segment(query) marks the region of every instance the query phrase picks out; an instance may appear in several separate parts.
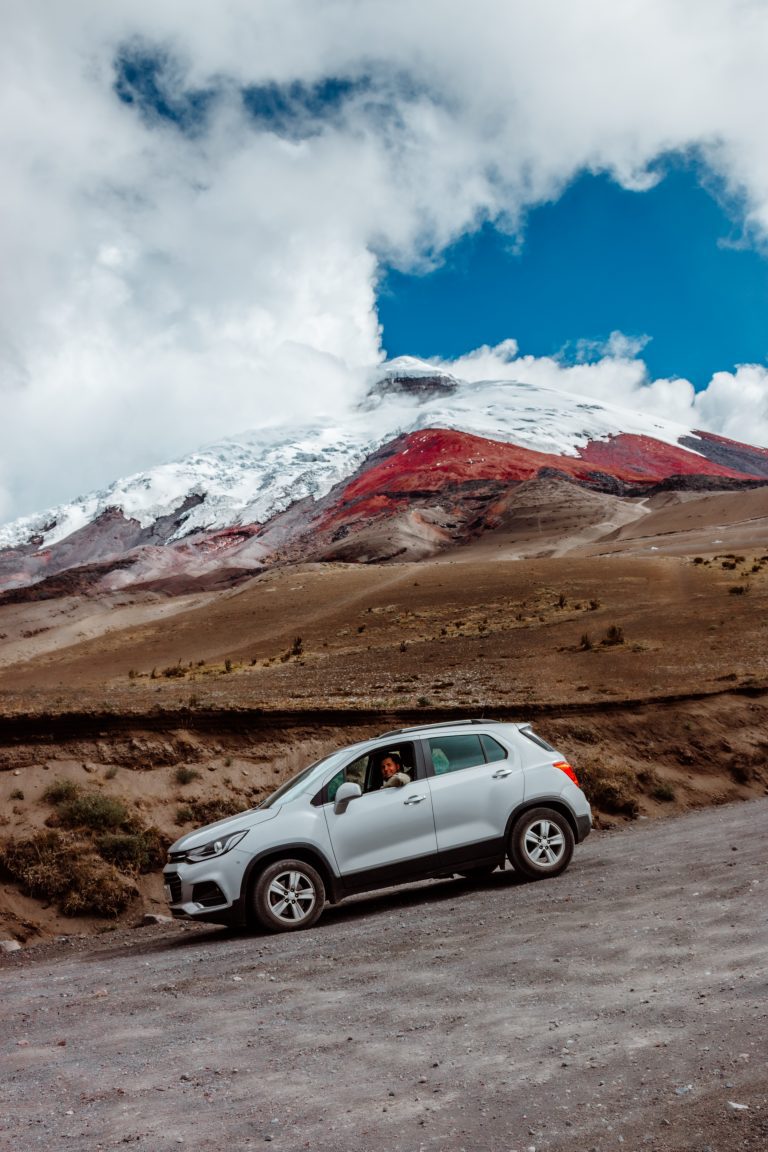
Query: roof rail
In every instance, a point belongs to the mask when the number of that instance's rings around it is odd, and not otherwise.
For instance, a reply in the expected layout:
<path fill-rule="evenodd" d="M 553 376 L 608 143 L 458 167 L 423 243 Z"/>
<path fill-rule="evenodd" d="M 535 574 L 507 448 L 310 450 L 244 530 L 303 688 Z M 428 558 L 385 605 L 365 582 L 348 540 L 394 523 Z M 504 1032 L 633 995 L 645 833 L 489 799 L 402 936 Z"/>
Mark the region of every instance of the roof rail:
<path fill-rule="evenodd" d="M 378 739 L 387 738 L 420 731 L 439 728 L 494 724 L 503 722 L 488 718 L 471 718 L 473 719 L 450 720 L 401 728 L 385 732 Z"/>

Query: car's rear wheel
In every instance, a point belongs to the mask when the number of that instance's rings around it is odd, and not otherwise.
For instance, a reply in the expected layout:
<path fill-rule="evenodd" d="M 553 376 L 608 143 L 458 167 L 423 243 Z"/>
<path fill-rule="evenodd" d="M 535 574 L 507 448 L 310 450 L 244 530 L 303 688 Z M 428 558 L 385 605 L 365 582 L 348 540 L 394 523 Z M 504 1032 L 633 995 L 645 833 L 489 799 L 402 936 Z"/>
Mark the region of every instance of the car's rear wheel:
<path fill-rule="evenodd" d="M 263 927 L 271 931 L 295 931 L 311 927 L 321 915 L 325 901 L 325 890 L 321 875 L 310 865 L 297 859 L 284 859 L 267 866 L 259 876 L 253 890 L 253 910 L 258 921 Z"/>
<path fill-rule="evenodd" d="M 574 848 L 574 836 L 566 817 L 554 810 L 542 807 L 527 811 L 513 827 L 509 841 L 509 858 L 515 870 L 531 880 L 558 875 L 563 872 L 570 862 Z"/>

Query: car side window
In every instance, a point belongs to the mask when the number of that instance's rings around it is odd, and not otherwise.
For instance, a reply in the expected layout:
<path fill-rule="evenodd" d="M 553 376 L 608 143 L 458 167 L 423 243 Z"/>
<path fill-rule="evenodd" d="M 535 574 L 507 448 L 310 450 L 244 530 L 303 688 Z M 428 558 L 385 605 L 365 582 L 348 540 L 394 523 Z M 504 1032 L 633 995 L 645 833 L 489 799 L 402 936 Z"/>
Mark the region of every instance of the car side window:
<path fill-rule="evenodd" d="M 403 774 L 411 779 L 415 777 L 415 759 L 414 746 L 412 742 L 383 745 L 360 757 L 335 774 L 325 787 L 322 794 L 325 798 L 324 802 L 332 802 L 341 784 L 348 782 L 359 784 L 364 794 L 381 790 L 383 783 L 381 764 L 386 756 L 393 755 L 399 760 Z"/>
<path fill-rule="evenodd" d="M 326 786 L 327 800 L 332 802 L 340 786 L 344 783 L 349 782 L 358 784 L 364 790 L 367 769 L 370 757 L 366 755 L 356 760 L 335 774 Z"/>
<path fill-rule="evenodd" d="M 492 762 L 502 760 L 508 758 L 508 752 L 499 742 L 489 735 L 483 734 L 480 737 L 487 762 Z"/>
<path fill-rule="evenodd" d="M 475 734 L 437 737 L 428 740 L 429 747 L 433 768 L 436 775 L 452 772 L 484 764 L 486 759 L 481 745 L 479 736 Z"/>

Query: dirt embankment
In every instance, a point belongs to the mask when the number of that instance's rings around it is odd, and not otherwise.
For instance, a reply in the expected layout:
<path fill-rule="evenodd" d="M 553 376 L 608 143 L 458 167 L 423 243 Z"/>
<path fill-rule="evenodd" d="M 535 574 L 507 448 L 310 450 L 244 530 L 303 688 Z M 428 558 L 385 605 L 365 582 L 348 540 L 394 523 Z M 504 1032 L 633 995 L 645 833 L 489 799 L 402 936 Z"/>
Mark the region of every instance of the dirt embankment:
<path fill-rule="evenodd" d="M 98 930 L 116 919 L 134 923 L 146 911 L 164 912 L 160 874 L 165 848 L 184 831 L 258 803 L 284 778 L 337 747 L 413 721 L 428 722 L 438 715 L 331 710 L 325 717 L 316 713 L 194 713 L 175 718 L 152 716 L 143 719 L 101 716 L 7 717 L 0 719 L 0 850 L 5 853 L 0 892 L 0 933 L 28 943 L 47 933 Z M 725 691 L 714 696 L 637 705 L 596 703 L 564 710 L 544 705 L 499 718 L 528 719 L 572 761 L 592 802 L 599 827 L 645 817 L 665 817 L 695 807 L 754 797 L 768 792 L 768 695 Z"/>

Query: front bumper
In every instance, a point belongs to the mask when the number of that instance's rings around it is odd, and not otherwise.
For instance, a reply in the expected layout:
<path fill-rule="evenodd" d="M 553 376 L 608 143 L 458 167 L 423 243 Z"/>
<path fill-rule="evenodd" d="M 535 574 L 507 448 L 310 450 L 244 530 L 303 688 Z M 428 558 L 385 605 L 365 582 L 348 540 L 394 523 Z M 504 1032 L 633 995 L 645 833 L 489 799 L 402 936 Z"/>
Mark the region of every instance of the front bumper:
<path fill-rule="evenodd" d="M 172 916 L 177 919 L 203 921 L 224 924 L 239 924 L 243 921 L 239 887 L 224 870 L 212 866 L 215 862 L 193 863 L 170 863 L 163 870 L 165 893 Z"/>

